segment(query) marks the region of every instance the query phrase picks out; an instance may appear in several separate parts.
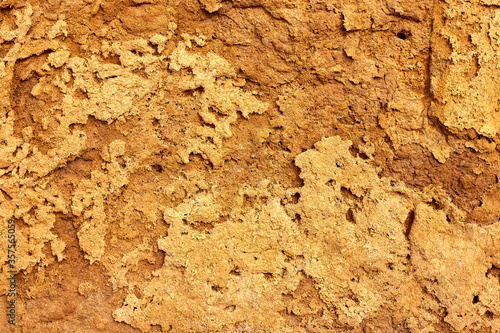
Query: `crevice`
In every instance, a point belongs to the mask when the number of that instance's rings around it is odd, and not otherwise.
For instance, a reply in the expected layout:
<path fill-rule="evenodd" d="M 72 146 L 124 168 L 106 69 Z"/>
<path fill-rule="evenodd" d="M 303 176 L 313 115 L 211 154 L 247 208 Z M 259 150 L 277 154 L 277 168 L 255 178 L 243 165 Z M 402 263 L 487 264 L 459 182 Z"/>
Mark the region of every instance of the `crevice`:
<path fill-rule="evenodd" d="M 344 198 L 349 199 L 357 203 L 361 203 L 363 199 L 363 197 L 361 196 L 359 197 L 352 193 L 352 191 L 348 188 L 345 187 L 341 187 L 341 193 Z"/>
<path fill-rule="evenodd" d="M 2 189 L 0 189 L 0 193 L 3 194 L 4 198 L 5 196 L 8 201 L 12 200 L 12 197 L 6 192 Z"/>
<path fill-rule="evenodd" d="M 415 217 L 415 213 L 414 210 L 411 210 L 408 214 L 408 215 L 404 223 L 405 236 L 409 241 L 410 232 L 411 234 L 411 229 L 413 225 Z"/>

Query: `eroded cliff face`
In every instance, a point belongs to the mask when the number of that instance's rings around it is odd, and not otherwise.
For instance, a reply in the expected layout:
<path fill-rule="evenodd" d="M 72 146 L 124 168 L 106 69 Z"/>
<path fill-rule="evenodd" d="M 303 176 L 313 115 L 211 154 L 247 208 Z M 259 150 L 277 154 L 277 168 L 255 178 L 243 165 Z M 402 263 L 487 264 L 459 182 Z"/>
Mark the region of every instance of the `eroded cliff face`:
<path fill-rule="evenodd" d="M 6 313 L 9 285 L 8 219 L 16 222 L 16 326 L 2 316 L 0 331 L 11 332 L 500 332 L 500 191 L 499 178 L 500 126 L 499 95 L 500 4 L 492 0 L 457 1 L 333 1 L 103 0 L 45 1 L 0 0 L 0 235 L 2 312 Z"/>

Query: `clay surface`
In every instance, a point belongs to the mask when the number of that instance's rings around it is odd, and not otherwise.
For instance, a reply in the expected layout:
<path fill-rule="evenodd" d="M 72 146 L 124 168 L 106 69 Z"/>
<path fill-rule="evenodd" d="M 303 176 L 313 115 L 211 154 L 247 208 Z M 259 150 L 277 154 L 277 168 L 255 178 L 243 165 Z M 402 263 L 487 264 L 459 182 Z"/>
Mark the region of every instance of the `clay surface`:
<path fill-rule="evenodd" d="M 500 332 L 500 2 L 493 0 L 381 0 L 367 1 L 341 0 L 283 1 L 260 0 L 0 0 L 0 289 L 0 332 Z M 15 326 L 7 321 L 11 273 L 16 272 Z M 9 219 L 16 224 L 16 260 L 14 269 L 8 263 Z"/>

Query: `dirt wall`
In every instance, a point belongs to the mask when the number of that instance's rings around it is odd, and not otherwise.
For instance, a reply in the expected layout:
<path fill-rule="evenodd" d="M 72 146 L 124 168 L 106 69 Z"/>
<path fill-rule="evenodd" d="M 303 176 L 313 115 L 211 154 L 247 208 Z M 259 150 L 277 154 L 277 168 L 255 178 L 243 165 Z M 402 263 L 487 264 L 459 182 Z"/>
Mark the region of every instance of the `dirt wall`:
<path fill-rule="evenodd" d="M 500 110 L 500 3 L 496 0 L 399 1 L 273 0 L 0 0 L 0 231 L 2 332 L 496 332 L 500 330 Z M 7 316 L 11 299 L 15 299 L 15 323 Z M 17 274 L 13 298 L 11 274 Z M 17 241 L 13 248 L 9 237 L 13 232 Z"/>

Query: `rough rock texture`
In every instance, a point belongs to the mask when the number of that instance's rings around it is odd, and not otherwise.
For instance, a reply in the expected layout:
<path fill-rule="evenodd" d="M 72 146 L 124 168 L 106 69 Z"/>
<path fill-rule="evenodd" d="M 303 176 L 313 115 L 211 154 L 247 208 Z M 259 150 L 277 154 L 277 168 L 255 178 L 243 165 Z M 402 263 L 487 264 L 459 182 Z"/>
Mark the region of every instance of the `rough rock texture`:
<path fill-rule="evenodd" d="M 16 325 L 10 325 L 2 314 L 0 332 L 500 332 L 500 80 L 500 2 L 493 0 L 356 1 L 186 0 L 0 0 L 0 254 L 2 258 L 0 288 L 2 313 L 6 313 L 10 268 L 7 264 L 8 219 L 16 222 Z"/>

